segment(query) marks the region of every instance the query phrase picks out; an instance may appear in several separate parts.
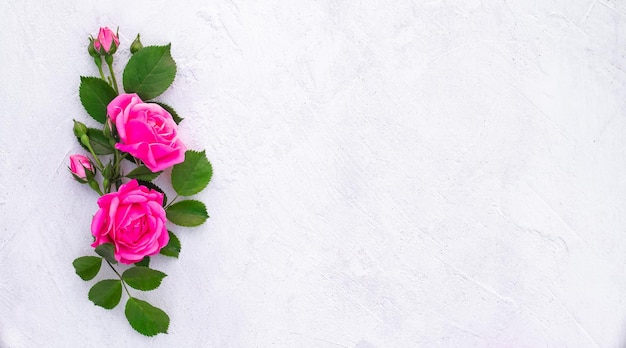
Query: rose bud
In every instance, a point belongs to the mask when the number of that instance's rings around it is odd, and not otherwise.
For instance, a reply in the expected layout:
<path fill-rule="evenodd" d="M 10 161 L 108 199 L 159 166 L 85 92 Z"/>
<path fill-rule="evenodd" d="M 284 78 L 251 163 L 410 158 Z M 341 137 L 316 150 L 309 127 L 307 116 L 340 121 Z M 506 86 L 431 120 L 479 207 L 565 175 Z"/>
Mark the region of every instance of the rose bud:
<path fill-rule="evenodd" d="M 76 137 L 81 138 L 82 136 L 87 134 L 87 129 L 86 125 L 80 122 L 74 120 L 74 122 L 73 131 Z"/>
<path fill-rule="evenodd" d="M 95 58 L 100 56 L 94 47 L 94 39 L 90 37 L 89 39 L 88 52 L 90 56 L 94 57 Z"/>
<path fill-rule="evenodd" d="M 135 54 L 138 51 L 143 48 L 143 46 L 140 40 L 140 34 L 138 34 L 136 38 L 132 43 L 130 47 L 130 50 L 131 54 Z"/>
<path fill-rule="evenodd" d="M 90 160 L 86 157 L 82 155 L 71 155 L 70 158 L 70 168 L 69 168 L 75 179 L 81 183 L 86 183 L 90 177 L 92 178 L 95 173 L 94 168 Z"/>
<path fill-rule="evenodd" d="M 117 34 L 107 27 L 102 27 L 99 31 L 98 37 L 94 40 L 93 45 L 95 50 L 102 55 L 111 55 L 115 53 L 119 45 L 119 40 Z"/>

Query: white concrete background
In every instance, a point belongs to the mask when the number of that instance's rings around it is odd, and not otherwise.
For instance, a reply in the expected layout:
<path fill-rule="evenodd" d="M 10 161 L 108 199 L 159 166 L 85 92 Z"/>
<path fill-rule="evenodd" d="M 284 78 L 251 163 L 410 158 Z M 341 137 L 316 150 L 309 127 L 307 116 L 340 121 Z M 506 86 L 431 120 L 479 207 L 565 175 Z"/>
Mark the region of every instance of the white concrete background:
<path fill-rule="evenodd" d="M 484 1 L 216 1 L 41 1 L 4 0 L 0 10 L 0 347 L 542 347 L 624 347 L 626 343 L 626 2 L 620 0 Z M 69 154 L 82 152 L 71 133 L 73 117 L 93 125 L 78 100 L 79 75 L 98 74 L 86 53 L 87 36 L 101 25 L 118 26 L 124 48 L 140 31 L 145 44 L 173 43 L 172 53 L 179 66 L 175 84 L 162 98 L 186 118 L 180 132 L 191 148 L 206 149 L 216 171 L 211 185 L 197 197 L 207 203 L 211 219 L 199 229 L 174 228 L 184 245 L 180 260 L 157 258 L 152 264 L 169 275 L 159 290 L 139 295 L 170 313 L 170 334 L 147 339 L 131 330 L 120 307 L 106 312 L 86 299 L 90 285 L 73 274 L 72 259 L 91 253 L 89 223 L 96 209 L 96 194 L 72 181 L 66 169 Z M 119 53 L 118 72 L 128 56 L 127 48 Z"/>

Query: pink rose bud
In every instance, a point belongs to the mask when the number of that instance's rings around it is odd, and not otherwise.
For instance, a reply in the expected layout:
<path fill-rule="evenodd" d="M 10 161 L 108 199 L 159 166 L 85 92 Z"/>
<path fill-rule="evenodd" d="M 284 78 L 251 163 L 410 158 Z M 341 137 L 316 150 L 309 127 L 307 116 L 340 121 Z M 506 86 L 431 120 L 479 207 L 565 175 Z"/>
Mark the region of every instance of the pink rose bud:
<path fill-rule="evenodd" d="M 95 50 L 99 53 L 103 55 L 110 55 L 115 53 L 119 45 L 119 40 L 117 34 L 115 33 L 107 27 L 102 27 L 99 31 L 98 37 L 94 40 L 93 45 Z"/>
<path fill-rule="evenodd" d="M 95 173 L 93 166 L 90 160 L 86 157 L 82 155 L 70 155 L 70 170 L 73 175 L 77 181 L 83 183 L 87 182 L 89 173 L 91 177 Z"/>

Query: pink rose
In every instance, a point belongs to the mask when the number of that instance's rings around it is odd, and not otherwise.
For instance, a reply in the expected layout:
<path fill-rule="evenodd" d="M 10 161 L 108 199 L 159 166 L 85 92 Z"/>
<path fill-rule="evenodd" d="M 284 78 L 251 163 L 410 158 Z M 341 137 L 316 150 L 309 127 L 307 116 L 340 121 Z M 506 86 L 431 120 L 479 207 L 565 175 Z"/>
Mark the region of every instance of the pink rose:
<path fill-rule="evenodd" d="M 74 177 L 81 182 L 86 182 L 87 178 L 86 170 L 94 174 L 94 169 L 90 159 L 82 155 L 70 155 L 70 170 Z"/>
<path fill-rule="evenodd" d="M 186 148 L 177 135 L 177 125 L 170 114 L 158 104 L 150 103 L 144 103 L 137 94 L 120 94 L 107 105 L 107 112 L 109 117 L 115 124 L 121 141 L 115 145 L 117 149 L 126 152 L 139 159 L 153 172 L 158 172 L 184 161 Z"/>
<path fill-rule="evenodd" d="M 91 226 L 91 230 L 95 240 L 91 246 L 96 247 L 105 243 L 112 243 L 114 247 L 114 253 L 115 259 L 122 263 L 129 264 L 135 263 L 147 256 L 155 255 L 169 243 L 169 237 L 166 225 L 166 213 L 162 206 L 163 200 L 163 194 L 138 184 L 137 180 L 133 180 L 120 186 L 118 191 L 103 195 L 97 201 L 100 208 L 93 218 Z"/>
<path fill-rule="evenodd" d="M 116 51 L 119 44 L 119 40 L 116 34 L 111 30 L 107 27 L 101 27 L 98 35 L 97 39 L 95 39 L 93 43 L 95 50 L 101 54 L 112 54 Z"/>

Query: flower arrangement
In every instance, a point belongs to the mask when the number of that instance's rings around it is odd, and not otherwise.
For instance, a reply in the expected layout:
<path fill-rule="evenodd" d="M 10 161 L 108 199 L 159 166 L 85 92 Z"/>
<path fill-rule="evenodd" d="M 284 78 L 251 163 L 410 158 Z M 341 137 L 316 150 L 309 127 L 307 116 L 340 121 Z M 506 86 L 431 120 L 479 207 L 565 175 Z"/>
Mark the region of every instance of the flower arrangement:
<path fill-rule="evenodd" d="M 170 320 L 164 311 L 136 297 L 128 288 L 147 292 L 158 288 L 166 274 L 149 267 L 150 258 L 158 254 L 177 258 L 181 250 L 180 240 L 168 228 L 168 224 L 191 227 L 202 225 L 208 217 L 205 205 L 198 200 L 178 198 L 195 195 L 207 186 L 212 176 L 212 168 L 204 152 L 188 150 L 178 134 L 178 125 L 182 120 L 171 106 L 154 100 L 173 83 L 176 72 L 176 65 L 170 53 L 170 45 L 143 47 L 139 34 L 130 46 L 131 56 L 123 71 L 123 94 L 119 89 L 113 66 L 114 56 L 120 45 L 118 33 L 105 27 L 100 29 L 97 38 L 90 37 L 88 51 L 99 71 L 99 77 L 81 77 L 79 92 L 80 100 L 86 111 L 101 127 L 91 128 L 80 122 L 74 121 L 73 133 L 88 155 L 75 154 L 71 156 L 69 169 L 75 180 L 88 186 L 99 194 L 98 208 L 91 222 L 92 246 L 97 256 L 83 256 L 72 261 L 76 272 L 85 281 L 95 279 L 104 261 L 113 271 L 118 278 L 100 280 L 88 291 L 88 298 L 96 305 L 110 310 L 120 303 L 123 293 L 127 294 L 125 315 L 132 328 L 147 337 L 167 332 Z M 177 195 L 168 202 L 167 194 L 152 182 L 170 167 L 171 186 Z M 103 70 L 103 59 L 108 68 L 108 77 Z"/>

